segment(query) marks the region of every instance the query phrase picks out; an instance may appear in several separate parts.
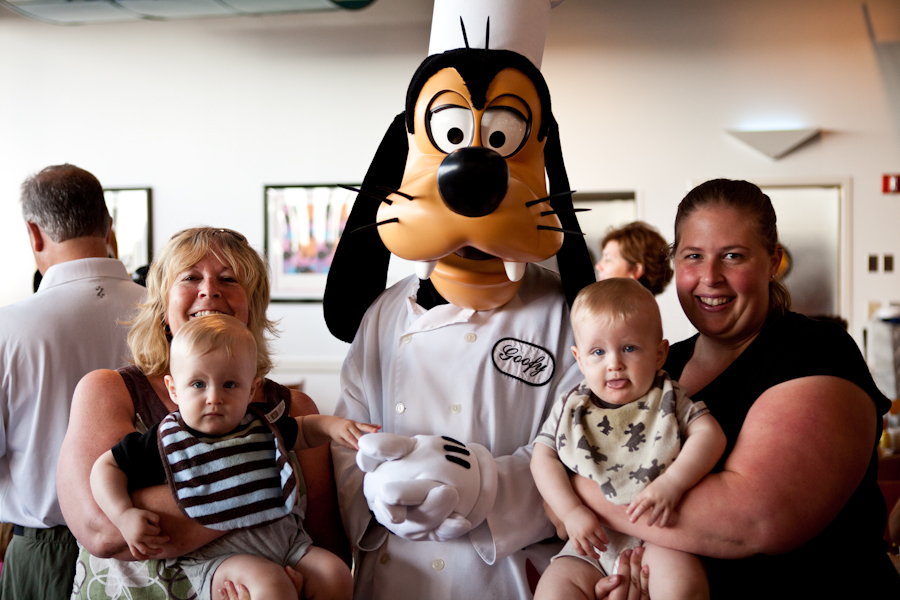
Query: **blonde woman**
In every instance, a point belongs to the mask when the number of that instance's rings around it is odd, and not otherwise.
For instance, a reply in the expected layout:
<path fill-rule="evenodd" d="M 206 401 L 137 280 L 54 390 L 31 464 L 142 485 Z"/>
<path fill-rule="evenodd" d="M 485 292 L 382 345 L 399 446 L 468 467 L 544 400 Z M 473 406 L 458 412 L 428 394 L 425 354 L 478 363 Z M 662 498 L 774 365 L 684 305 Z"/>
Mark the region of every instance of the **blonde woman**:
<path fill-rule="evenodd" d="M 258 345 L 258 371 L 265 374 L 272 368 L 269 339 L 275 328 L 265 315 L 269 300 L 269 280 L 266 264 L 241 234 L 230 230 L 204 227 L 185 230 L 174 235 L 154 261 L 147 278 L 147 300 L 141 306 L 128 338 L 135 365 L 119 370 L 97 370 L 84 377 L 75 392 L 68 431 L 62 447 L 57 478 L 62 511 L 81 547 L 72 597 L 100 599 L 118 595 L 127 586 L 127 596 L 138 599 L 163 592 L 170 598 L 187 598 L 194 594 L 183 574 L 165 566 L 165 560 L 193 551 L 223 534 L 196 524 L 179 510 L 167 486 L 159 485 L 134 492 L 134 504 L 159 514 L 163 550 L 151 560 L 135 562 L 121 534 L 98 507 L 90 491 L 89 474 L 95 460 L 131 431 L 143 432 L 176 408 L 170 399 L 163 379 L 169 370 L 169 344 L 173 335 L 190 319 L 213 313 L 229 314 L 248 326 Z M 329 449 L 325 446 L 297 454 L 307 489 L 306 527 L 316 544 L 345 558 L 349 557 L 337 510 Z M 307 396 L 267 380 L 257 389 L 254 401 L 285 400 L 292 416 L 318 413 L 315 403 Z"/>

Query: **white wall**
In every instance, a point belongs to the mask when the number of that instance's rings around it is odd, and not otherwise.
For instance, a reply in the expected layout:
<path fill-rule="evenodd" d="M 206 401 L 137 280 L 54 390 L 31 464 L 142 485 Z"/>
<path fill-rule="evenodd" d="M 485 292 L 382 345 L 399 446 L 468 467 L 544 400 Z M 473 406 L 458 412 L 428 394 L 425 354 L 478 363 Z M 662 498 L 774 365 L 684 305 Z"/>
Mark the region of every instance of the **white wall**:
<path fill-rule="evenodd" d="M 199 223 L 240 229 L 258 249 L 263 242 L 263 184 L 360 181 L 391 117 L 402 110 L 407 82 L 427 50 L 431 5 L 423 0 L 378 0 L 370 8 L 357 12 L 60 27 L 37 23 L 0 9 L 0 243 L 5 255 L 1 305 L 29 295 L 33 265 L 17 202 L 19 182 L 45 165 L 69 161 L 94 172 L 106 187 L 152 186 L 156 248 L 176 231 Z M 580 191 L 636 190 L 641 216 L 670 237 L 675 206 L 692 183 L 721 176 L 762 182 L 848 180 L 852 188 L 852 331 L 859 341 L 870 301 L 900 301 L 900 274 L 866 273 L 867 254 L 900 253 L 900 198 L 881 195 L 881 173 L 900 173 L 900 4 L 892 0 L 868 0 L 875 40 L 869 39 L 861 0 L 641 0 L 569 0 L 553 11 L 543 68 L 551 90 L 572 186 Z M 277 344 L 281 366 L 275 377 L 287 381 L 304 376 L 309 393 L 328 411 L 338 395 L 337 369 L 347 347 L 327 334 L 318 304 L 277 304 L 270 309 L 284 332 Z M 825 135 L 777 162 L 727 136 L 725 129 L 823 127 Z M 691 333 L 671 289 L 661 298 L 668 337 L 675 341 Z"/>

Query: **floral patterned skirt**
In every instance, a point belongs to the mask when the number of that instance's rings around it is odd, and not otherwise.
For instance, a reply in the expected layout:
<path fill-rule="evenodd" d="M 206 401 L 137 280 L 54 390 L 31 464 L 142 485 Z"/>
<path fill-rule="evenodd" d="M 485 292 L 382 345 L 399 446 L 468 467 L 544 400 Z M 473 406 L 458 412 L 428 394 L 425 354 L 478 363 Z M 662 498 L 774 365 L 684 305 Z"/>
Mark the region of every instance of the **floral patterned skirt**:
<path fill-rule="evenodd" d="M 79 552 L 71 599 L 79 600 L 195 600 L 197 596 L 187 578 L 179 568 L 166 566 L 164 560 L 130 561 L 122 561 L 95 557 L 79 544 Z"/>

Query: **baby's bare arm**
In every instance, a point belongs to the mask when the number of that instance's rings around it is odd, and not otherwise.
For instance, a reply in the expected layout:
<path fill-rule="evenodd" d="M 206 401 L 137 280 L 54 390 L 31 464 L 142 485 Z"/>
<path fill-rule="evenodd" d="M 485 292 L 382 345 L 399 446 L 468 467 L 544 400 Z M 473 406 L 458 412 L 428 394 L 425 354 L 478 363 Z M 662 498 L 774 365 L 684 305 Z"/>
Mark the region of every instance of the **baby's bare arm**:
<path fill-rule="evenodd" d="M 557 454 L 548 446 L 542 443 L 536 442 L 533 446 L 533 452 L 530 466 L 534 480 L 539 491 L 544 499 L 553 511 L 561 518 L 570 511 L 583 504 L 572 488 L 566 468 L 560 461 Z"/>
<path fill-rule="evenodd" d="M 91 489 L 97 503 L 110 520 L 114 522 L 117 517 L 127 510 L 134 507 L 127 490 L 128 482 L 126 474 L 120 469 L 110 449 L 102 454 L 95 462 L 90 474 Z"/>
<path fill-rule="evenodd" d="M 636 522 L 642 514 L 649 511 L 649 525 L 656 523 L 661 527 L 665 526 L 679 501 L 684 493 L 699 482 L 716 464 L 724 451 L 726 440 L 724 433 L 716 420 L 708 413 L 696 419 L 688 425 L 685 433 L 686 439 L 677 457 L 658 478 L 649 484 L 632 502 L 626 512 L 630 517 L 632 522 Z"/>
<path fill-rule="evenodd" d="M 339 417 L 327 415 L 308 415 L 296 417 L 299 429 L 297 438 L 293 450 L 297 451 L 317 447 L 333 441 L 343 446 L 353 449 L 358 450 L 358 439 L 366 433 L 376 433 L 382 426 L 362 423 Z"/>
<path fill-rule="evenodd" d="M 661 477 L 665 476 L 675 484 L 681 490 L 681 494 L 695 485 L 714 467 L 723 453 L 726 445 L 725 434 L 714 417 L 708 413 L 696 419 L 688 425 L 685 434 L 686 439 L 675 461 L 666 469 Z"/>
<path fill-rule="evenodd" d="M 568 536 L 573 542 L 577 552 L 597 558 L 594 548 L 605 550 L 608 539 L 594 512 L 584 505 L 574 491 L 570 482 L 568 472 L 553 449 L 543 443 L 537 442 L 533 446 L 533 452 L 530 466 L 537 488 L 549 507 L 564 522 Z"/>
<path fill-rule="evenodd" d="M 135 508 L 128 492 L 128 478 L 118 465 L 111 450 L 102 454 L 95 462 L 90 475 L 91 490 L 98 505 L 122 534 L 135 558 L 144 560 L 160 552 L 160 546 L 169 540 L 168 536 L 160 535 L 159 516 L 151 511 Z"/>

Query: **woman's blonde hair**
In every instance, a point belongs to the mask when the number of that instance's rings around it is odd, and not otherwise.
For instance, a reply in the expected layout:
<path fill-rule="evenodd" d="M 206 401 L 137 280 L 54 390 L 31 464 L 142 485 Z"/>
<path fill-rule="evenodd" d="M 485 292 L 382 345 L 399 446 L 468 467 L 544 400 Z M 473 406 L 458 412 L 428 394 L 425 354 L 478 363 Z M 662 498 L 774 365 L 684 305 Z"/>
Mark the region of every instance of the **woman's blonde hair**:
<path fill-rule="evenodd" d="M 206 227 L 199 227 L 184 230 L 173 235 L 151 264 L 147 277 L 147 293 L 128 335 L 128 343 L 131 350 L 134 364 L 147 376 L 161 376 L 168 373 L 171 335 L 166 321 L 169 291 L 177 275 L 192 267 L 210 253 L 233 270 L 238 281 L 247 293 L 249 313 L 247 327 L 255 338 L 257 347 L 257 374 L 262 377 L 272 369 L 269 340 L 266 334 L 277 335 L 275 324 L 266 317 L 270 296 L 268 266 L 256 250 L 252 248 L 242 234 L 226 229 Z"/>

